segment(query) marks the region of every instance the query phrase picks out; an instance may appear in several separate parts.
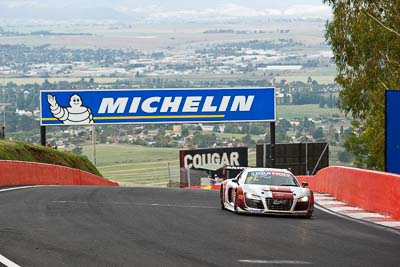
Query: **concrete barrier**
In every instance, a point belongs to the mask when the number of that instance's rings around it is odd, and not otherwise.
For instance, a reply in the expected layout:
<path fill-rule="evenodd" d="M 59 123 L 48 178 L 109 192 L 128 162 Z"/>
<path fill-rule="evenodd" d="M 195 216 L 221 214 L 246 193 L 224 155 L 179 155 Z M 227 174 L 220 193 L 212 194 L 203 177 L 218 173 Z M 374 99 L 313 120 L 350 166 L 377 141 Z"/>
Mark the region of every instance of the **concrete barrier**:
<path fill-rule="evenodd" d="M 304 181 L 309 183 L 309 188 L 315 191 L 332 195 L 337 199 L 351 205 L 359 207 L 369 211 L 391 216 L 392 218 L 400 219 L 400 175 L 375 171 L 344 167 L 333 166 L 322 169 L 314 176 L 297 176 L 300 183 Z"/>
<path fill-rule="evenodd" d="M 25 185 L 85 185 L 108 186 L 118 186 L 118 183 L 113 182 L 90 173 L 77 169 L 56 165 L 32 162 L 16 161 L 0 160 L 0 186 Z"/>

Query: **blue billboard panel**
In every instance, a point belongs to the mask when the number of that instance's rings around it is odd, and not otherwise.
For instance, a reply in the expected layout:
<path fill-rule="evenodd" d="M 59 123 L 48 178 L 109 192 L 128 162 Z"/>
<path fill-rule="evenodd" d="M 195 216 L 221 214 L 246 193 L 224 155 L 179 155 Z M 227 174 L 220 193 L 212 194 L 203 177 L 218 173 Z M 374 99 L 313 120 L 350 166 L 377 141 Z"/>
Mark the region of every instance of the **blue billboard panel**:
<path fill-rule="evenodd" d="M 386 172 L 396 173 L 400 174 L 400 90 L 390 90 L 386 92 L 386 156 L 385 154 L 386 162 Z"/>
<path fill-rule="evenodd" d="M 41 110 L 41 125 L 78 125 L 101 124 L 168 123 L 224 122 L 257 121 L 276 121 L 275 88 L 220 88 L 218 89 L 152 89 L 130 90 L 87 90 L 65 91 L 46 90 L 40 92 Z"/>

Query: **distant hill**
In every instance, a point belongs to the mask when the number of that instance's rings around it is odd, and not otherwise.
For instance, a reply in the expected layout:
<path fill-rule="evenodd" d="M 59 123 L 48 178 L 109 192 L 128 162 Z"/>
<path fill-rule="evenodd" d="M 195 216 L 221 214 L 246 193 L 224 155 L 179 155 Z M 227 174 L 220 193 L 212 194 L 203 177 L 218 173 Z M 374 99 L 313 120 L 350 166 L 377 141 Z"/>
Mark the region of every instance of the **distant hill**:
<path fill-rule="evenodd" d="M 98 176 L 102 176 L 95 166 L 85 157 L 77 155 L 70 153 L 62 152 L 52 148 L 40 146 L 19 142 L 12 142 L 8 141 L 0 140 L 0 160 L 13 160 L 35 162 L 45 163 L 65 166 L 67 167 L 74 168 L 89 172 Z"/>
<path fill-rule="evenodd" d="M 88 20 L 105 21 L 109 20 L 123 22 L 139 22 L 144 20 L 155 21 L 172 19 L 179 22 L 186 21 L 195 21 L 199 19 L 215 20 L 219 20 L 225 17 L 243 18 L 258 17 L 264 18 L 273 17 L 296 17 L 300 18 L 309 17 L 325 17 L 330 14 L 330 9 L 319 0 L 296 0 L 276 1 L 254 0 L 250 1 L 246 0 L 209 0 L 195 1 L 165 0 L 161 1 L 157 0 L 144 1 L 134 0 L 115 0 L 111 1 L 103 0 L 66 0 L 61 2 L 52 0 L 31 1 L 11 0 L 6 1 L 0 1 L 0 18 L 5 19 L 53 20 L 58 22 L 72 20 Z"/>
<path fill-rule="evenodd" d="M 34 7 L 30 8 L 20 7 L 15 7 L 13 8 L 6 8 L 0 9 L 0 16 L 4 19 L 19 19 L 50 20 L 115 20 L 122 21 L 127 20 L 134 21 L 135 19 L 134 17 L 128 16 L 111 8 L 105 8 L 101 7 L 95 8 L 74 8 L 70 7 L 62 8 L 46 8 Z"/>

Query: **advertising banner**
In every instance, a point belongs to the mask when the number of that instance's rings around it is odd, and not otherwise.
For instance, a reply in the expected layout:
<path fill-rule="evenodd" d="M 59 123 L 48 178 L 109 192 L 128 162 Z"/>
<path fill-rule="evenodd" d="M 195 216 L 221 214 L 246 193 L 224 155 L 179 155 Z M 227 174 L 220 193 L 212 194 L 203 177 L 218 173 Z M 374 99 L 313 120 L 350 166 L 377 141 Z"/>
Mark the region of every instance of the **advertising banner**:
<path fill-rule="evenodd" d="M 226 166 L 235 167 L 248 167 L 248 147 L 224 147 L 222 148 L 196 149 L 190 150 L 180 150 L 181 183 L 182 188 L 191 185 L 200 185 L 200 177 L 197 177 L 195 171 L 188 175 L 188 170 L 203 170 L 209 173 L 217 174 L 220 178 L 222 175 L 222 167 Z"/>
<path fill-rule="evenodd" d="M 214 122 L 229 122 L 276 121 L 275 88 L 218 88 L 216 89 L 152 89 L 130 90 L 86 90 L 64 91 L 48 90 L 40 92 L 41 126 L 56 125 L 74 125 L 107 124 L 179 123 Z"/>
<path fill-rule="evenodd" d="M 386 151 L 385 155 L 386 163 L 386 171 L 388 172 L 400 174 L 400 90 L 387 90 L 386 93 Z"/>

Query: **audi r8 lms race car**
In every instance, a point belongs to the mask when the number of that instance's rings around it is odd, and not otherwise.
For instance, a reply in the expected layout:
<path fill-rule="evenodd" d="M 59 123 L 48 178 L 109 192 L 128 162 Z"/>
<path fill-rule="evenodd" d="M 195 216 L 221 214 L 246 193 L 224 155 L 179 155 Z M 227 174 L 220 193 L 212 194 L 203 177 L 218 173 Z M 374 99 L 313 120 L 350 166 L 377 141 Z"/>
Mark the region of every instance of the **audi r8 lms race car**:
<path fill-rule="evenodd" d="M 233 179 L 228 179 L 221 184 L 220 194 L 221 208 L 240 213 L 274 214 L 287 215 L 295 215 L 308 217 L 312 216 L 314 208 L 314 199 L 313 192 L 306 187 L 307 183 L 300 185 L 296 178 L 289 170 L 269 168 L 247 168 L 240 173 Z"/>

